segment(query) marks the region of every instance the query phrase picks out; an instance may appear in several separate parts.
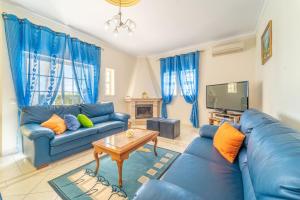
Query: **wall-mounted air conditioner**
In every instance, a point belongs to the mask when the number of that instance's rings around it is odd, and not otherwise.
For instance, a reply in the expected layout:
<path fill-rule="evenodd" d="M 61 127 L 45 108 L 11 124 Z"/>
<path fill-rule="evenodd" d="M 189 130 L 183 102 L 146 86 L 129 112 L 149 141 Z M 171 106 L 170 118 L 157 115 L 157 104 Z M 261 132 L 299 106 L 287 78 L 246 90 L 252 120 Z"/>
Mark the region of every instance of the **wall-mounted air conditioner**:
<path fill-rule="evenodd" d="M 245 49 L 245 45 L 244 42 L 232 42 L 234 43 L 223 44 L 225 45 L 220 45 L 213 47 L 212 48 L 212 54 L 213 56 L 217 56 L 222 55 L 229 54 L 242 51 Z"/>

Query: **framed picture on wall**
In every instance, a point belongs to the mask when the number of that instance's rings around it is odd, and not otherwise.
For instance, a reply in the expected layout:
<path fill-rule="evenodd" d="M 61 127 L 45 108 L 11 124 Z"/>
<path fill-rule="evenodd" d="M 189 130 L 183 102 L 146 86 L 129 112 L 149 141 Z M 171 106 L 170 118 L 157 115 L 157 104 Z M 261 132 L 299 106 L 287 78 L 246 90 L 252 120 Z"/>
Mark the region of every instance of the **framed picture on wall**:
<path fill-rule="evenodd" d="M 261 52 L 262 64 L 264 65 L 272 56 L 272 20 L 270 20 L 261 37 Z"/>

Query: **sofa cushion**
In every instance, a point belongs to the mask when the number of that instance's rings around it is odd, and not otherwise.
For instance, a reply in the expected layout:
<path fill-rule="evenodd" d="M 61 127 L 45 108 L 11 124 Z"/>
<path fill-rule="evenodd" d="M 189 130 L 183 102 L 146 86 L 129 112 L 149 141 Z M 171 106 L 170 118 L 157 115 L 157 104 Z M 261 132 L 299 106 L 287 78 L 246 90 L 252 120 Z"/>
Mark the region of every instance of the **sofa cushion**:
<path fill-rule="evenodd" d="M 120 121 L 106 121 L 108 122 L 103 122 L 95 125 L 96 128 L 97 126 L 99 133 L 101 133 L 114 129 L 118 128 L 122 128 L 125 129 L 125 123 Z"/>
<path fill-rule="evenodd" d="M 113 129 L 120 128 L 124 127 L 124 123 L 120 121 L 109 121 L 101 123 L 100 123 L 91 128 L 81 128 L 75 131 L 66 131 L 64 134 L 55 136 L 56 137 L 52 140 L 51 141 L 50 145 L 53 146 L 61 145 L 62 144 L 81 138 L 91 135 L 96 134 L 100 134 Z"/>
<path fill-rule="evenodd" d="M 150 180 L 146 182 L 148 183 L 143 184 L 139 190 L 137 192 L 134 197 L 134 200 L 185 200 L 183 199 L 190 200 L 204 200 L 204 199 L 194 194 L 189 192 L 182 188 L 170 183 L 164 181 L 154 180 Z"/>
<path fill-rule="evenodd" d="M 209 160 L 209 161 L 214 162 L 218 164 L 232 168 L 239 169 L 238 162 L 233 162 L 235 163 L 231 164 L 221 156 L 219 152 L 214 148 L 212 140 L 207 138 L 197 137 L 192 142 L 187 148 L 185 151 L 185 153 L 197 156 L 198 157 Z"/>
<path fill-rule="evenodd" d="M 162 179 L 163 180 L 171 183 L 183 188 L 188 191 L 198 195 L 202 198 L 206 200 L 213 200 L 220 199 L 224 200 L 243 199 L 243 187 L 242 182 L 241 173 L 239 169 L 232 168 L 213 162 L 209 160 L 198 157 L 190 154 L 183 153 L 173 164 L 165 174 Z"/>
<path fill-rule="evenodd" d="M 280 123 L 274 123 L 268 124 L 254 128 L 250 136 L 250 137 L 247 149 L 247 154 L 249 170 L 255 193 L 258 199 L 300 199 L 300 144 L 300 133 Z"/>
<path fill-rule="evenodd" d="M 102 116 L 90 118 L 93 123 L 95 124 L 107 121 L 111 120 L 110 119 L 110 115 L 104 115 Z"/>
<path fill-rule="evenodd" d="M 85 115 L 83 114 L 79 114 L 77 117 L 77 119 L 83 127 L 88 128 L 92 128 L 94 125 L 92 121 Z"/>
<path fill-rule="evenodd" d="M 68 129 L 69 130 L 71 131 L 75 131 L 79 129 L 81 125 L 79 121 L 78 121 L 76 116 L 69 114 L 67 115 L 65 115 L 64 118 L 65 123 Z"/>
<path fill-rule="evenodd" d="M 71 114 L 76 116 L 81 113 L 80 112 L 80 107 L 77 105 L 71 105 L 69 106 L 62 105 L 58 106 L 29 106 L 22 109 L 21 118 L 21 125 L 25 124 L 34 123 L 40 124 L 45 121 L 49 119 L 53 114 L 56 114 L 62 118 L 67 114 Z"/>
<path fill-rule="evenodd" d="M 50 146 L 55 146 L 63 144 L 81 138 L 83 138 L 90 135 L 97 134 L 98 132 L 97 128 L 93 127 L 94 128 L 81 128 L 75 131 L 66 131 L 65 134 L 61 135 L 56 135 L 52 141 L 51 139 Z"/>
<path fill-rule="evenodd" d="M 67 129 L 64 119 L 63 119 L 57 115 L 55 114 L 53 114 L 49 119 L 41 124 L 41 126 L 47 128 L 51 129 L 54 133 L 59 135 L 60 134 L 64 133 Z"/>
<path fill-rule="evenodd" d="M 50 153 L 53 157 L 54 154 L 56 158 L 58 155 L 63 154 L 68 151 L 72 151 L 82 147 L 85 146 L 90 145 L 88 146 L 92 147 L 92 142 L 119 132 L 123 130 L 123 128 L 115 128 L 117 129 L 112 129 L 101 134 L 94 134 L 90 135 L 67 142 L 60 145 L 50 147 Z"/>
<path fill-rule="evenodd" d="M 81 109 L 81 113 L 86 115 L 90 118 L 99 117 L 99 116 L 108 115 L 114 113 L 114 107 L 112 102 L 107 102 L 109 103 L 90 104 L 84 104 L 80 105 Z"/>
<path fill-rule="evenodd" d="M 231 125 L 230 124 L 226 122 L 220 126 L 217 132 L 214 137 L 213 142 L 214 147 L 216 148 L 223 157 L 231 163 L 233 163 L 238 154 L 239 150 L 243 143 L 245 136 L 244 134 L 243 134 Z"/>

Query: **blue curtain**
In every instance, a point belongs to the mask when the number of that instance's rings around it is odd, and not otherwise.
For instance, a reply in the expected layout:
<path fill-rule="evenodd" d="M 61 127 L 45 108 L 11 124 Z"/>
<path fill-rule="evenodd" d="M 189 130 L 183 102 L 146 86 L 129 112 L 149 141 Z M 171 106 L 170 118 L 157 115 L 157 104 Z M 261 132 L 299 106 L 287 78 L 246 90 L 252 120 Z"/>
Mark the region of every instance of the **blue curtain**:
<path fill-rule="evenodd" d="M 3 14 L 4 23 L 10 63 L 11 72 L 14 84 L 18 107 L 20 108 L 34 104 L 47 105 L 52 105 L 57 95 L 57 92 L 61 82 L 66 45 L 66 34 L 54 32 L 48 28 L 33 24 L 26 19 L 19 19 L 15 16 L 10 14 Z"/>
<path fill-rule="evenodd" d="M 167 118 L 168 117 L 167 110 L 167 104 L 171 103 L 173 94 L 174 94 L 176 83 L 176 75 L 175 62 L 175 58 L 173 57 L 168 57 L 170 58 L 166 58 L 160 59 L 161 69 L 161 89 L 162 101 L 162 105 L 161 114 L 163 118 Z"/>
<path fill-rule="evenodd" d="M 178 55 L 174 58 L 176 58 L 175 63 L 178 77 L 180 85 L 181 91 L 186 102 L 192 104 L 192 111 L 190 117 L 190 121 L 192 122 L 193 126 L 197 128 L 199 127 L 198 100 L 198 88 L 199 66 L 199 59 L 200 55 L 198 51 L 197 52 L 187 53 L 189 54 Z"/>
<path fill-rule="evenodd" d="M 70 48 L 73 70 L 75 77 L 76 85 L 81 97 L 85 103 L 96 103 L 98 99 L 98 88 L 100 76 L 100 51 L 102 50 L 94 45 L 85 43 L 73 37 L 70 41 Z"/>

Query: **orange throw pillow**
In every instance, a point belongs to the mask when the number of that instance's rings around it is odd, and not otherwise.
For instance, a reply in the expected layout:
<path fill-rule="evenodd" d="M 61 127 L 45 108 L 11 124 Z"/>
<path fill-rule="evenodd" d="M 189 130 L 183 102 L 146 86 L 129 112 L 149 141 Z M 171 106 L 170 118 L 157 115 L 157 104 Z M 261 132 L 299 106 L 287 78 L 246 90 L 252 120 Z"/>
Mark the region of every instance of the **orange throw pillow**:
<path fill-rule="evenodd" d="M 67 128 L 63 119 L 57 115 L 55 114 L 53 114 L 50 119 L 49 119 L 41 124 L 41 126 L 48 128 L 54 131 L 56 135 L 57 134 L 61 134 L 66 131 Z"/>
<path fill-rule="evenodd" d="M 225 123 L 219 127 L 214 137 L 213 142 L 214 147 L 216 148 L 223 157 L 231 163 L 233 163 L 245 138 L 245 135 L 243 134 L 235 128 L 228 123 Z"/>

